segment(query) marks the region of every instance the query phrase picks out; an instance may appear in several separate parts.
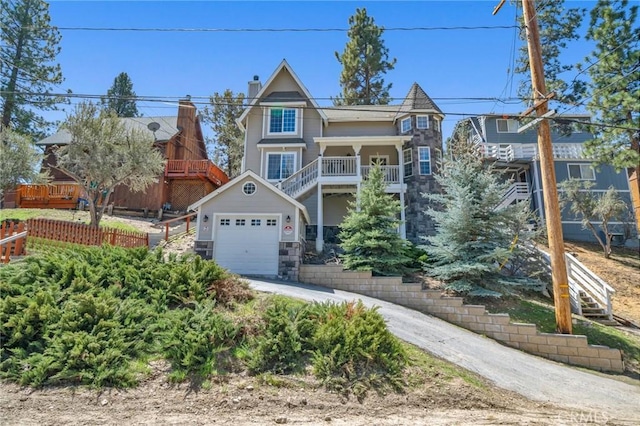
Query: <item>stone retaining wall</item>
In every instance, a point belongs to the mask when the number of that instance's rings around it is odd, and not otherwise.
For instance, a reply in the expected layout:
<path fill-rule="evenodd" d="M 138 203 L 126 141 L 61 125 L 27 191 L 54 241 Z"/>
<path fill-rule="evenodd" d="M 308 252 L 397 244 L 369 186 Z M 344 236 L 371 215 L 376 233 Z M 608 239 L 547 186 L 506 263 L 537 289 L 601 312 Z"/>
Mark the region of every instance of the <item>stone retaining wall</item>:
<path fill-rule="evenodd" d="M 588 344 L 586 336 L 540 333 L 534 324 L 512 323 L 508 314 L 495 314 L 487 313 L 483 305 L 463 305 L 463 299 L 458 297 L 443 297 L 441 290 L 423 290 L 421 284 L 404 284 L 400 277 L 372 277 L 370 272 L 356 271 L 344 271 L 340 265 L 300 265 L 299 281 L 361 294 L 405 306 L 440 318 L 465 328 L 492 338 L 512 347 L 557 361 L 603 371 L 623 372 L 624 368 L 621 351 L 602 346 Z"/>

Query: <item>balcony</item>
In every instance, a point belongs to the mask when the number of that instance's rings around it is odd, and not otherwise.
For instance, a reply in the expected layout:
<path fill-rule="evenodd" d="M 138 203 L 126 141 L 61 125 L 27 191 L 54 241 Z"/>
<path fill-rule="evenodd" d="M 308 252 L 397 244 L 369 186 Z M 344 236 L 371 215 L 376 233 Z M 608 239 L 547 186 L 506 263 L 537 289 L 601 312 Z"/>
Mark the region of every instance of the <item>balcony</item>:
<path fill-rule="evenodd" d="M 324 184 L 339 185 L 355 185 L 367 179 L 373 166 L 359 166 L 360 161 L 360 157 L 344 156 L 346 157 L 321 157 L 313 161 L 284 180 L 276 185 L 290 196 L 296 198 L 307 192 L 319 182 Z M 400 165 L 388 165 L 386 166 L 380 166 L 389 192 L 397 192 L 401 190 L 400 169 Z"/>
<path fill-rule="evenodd" d="M 481 152 L 484 157 L 509 162 L 517 160 L 525 160 L 527 161 L 539 159 L 539 153 L 537 144 L 498 144 L 484 143 L 478 145 Z M 590 158 L 585 154 L 583 144 L 579 143 L 552 143 L 553 157 L 557 160 L 589 160 Z"/>
<path fill-rule="evenodd" d="M 221 186 L 229 181 L 229 179 L 225 172 L 209 160 L 168 160 L 165 169 L 165 177 L 172 179 L 192 179 L 196 178 L 208 180 L 217 186 Z"/>
<path fill-rule="evenodd" d="M 16 191 L 16 206 L 20 208 L 37 208 L 60 209 L 73 209 L 77 207 L 79 199 L 84 193 L 83 187 L 76 183 L 60 183 L 56 184 L 47 184 L 41 185 L 25 184 L 19 185 Z"/>

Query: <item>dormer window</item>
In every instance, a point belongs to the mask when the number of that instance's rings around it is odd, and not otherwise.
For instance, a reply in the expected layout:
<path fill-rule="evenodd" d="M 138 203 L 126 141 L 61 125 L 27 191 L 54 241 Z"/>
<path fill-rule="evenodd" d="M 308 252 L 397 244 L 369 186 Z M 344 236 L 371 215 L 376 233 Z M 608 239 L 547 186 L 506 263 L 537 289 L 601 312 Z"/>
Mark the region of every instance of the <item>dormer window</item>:
<path fill-rule="evenodd" d="M 416 125 L 417 129 L 423 130 L 429 128 L 429 116 L 427 115 L 420 115 L 416 116 Z"/>
<path fill-rule="evenodd" d="M 297 109 L 291 108 L 269 108 L 269 134 L 295 134 L 297 131 L 296 127 L 297 117 Z"/>
<path fill-rule="evenodd" d="M 401 132 L 404 133 L 409 132 L 411 129 L 411 118 L 409 117 L 404 119 L 401 122 Z"/>

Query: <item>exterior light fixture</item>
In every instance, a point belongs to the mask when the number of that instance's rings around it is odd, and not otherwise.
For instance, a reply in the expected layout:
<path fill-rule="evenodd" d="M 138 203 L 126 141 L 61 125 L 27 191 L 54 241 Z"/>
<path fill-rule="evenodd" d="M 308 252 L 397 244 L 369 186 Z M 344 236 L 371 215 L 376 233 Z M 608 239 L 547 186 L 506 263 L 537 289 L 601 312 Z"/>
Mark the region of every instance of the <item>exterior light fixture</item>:
<path fill-rule="evenodd" d="M 209 218 L 208 215 L 204 215 L 203 220 L 203 222 L 208 222 Z"/>
<path fill-rule="evenodd" d="M 291 217 L 288 215 L 286 218 L 286 223 L 290 223 L 291 221 Z"/>

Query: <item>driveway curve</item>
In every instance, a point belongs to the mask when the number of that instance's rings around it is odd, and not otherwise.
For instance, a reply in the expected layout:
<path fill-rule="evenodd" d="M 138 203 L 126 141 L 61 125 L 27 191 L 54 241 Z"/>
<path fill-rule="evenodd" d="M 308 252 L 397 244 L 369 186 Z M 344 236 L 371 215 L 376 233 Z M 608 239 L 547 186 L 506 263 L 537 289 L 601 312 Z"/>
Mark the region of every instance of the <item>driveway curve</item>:
<path fill-rule="evenodd" d="M 531 355 L 499 344 L 495 341 L 423 313 L 391 303 L 357 294 L 301 283 L 249 280 L 251 287 L 259 291 L 280 294 L 310 301 L 333 301 L 338 302 L 359 299 L 368 307 L 378 306 L 380 314 L 386 319 L 390 331 L 398 337 L 435 355 L 483 376 L 499 387 L 514 391 L 532 400 L 550 403 L 581 413 L 590 413 L 605 418 L 640 423 L 640 383 L 636 386 Z"/>

